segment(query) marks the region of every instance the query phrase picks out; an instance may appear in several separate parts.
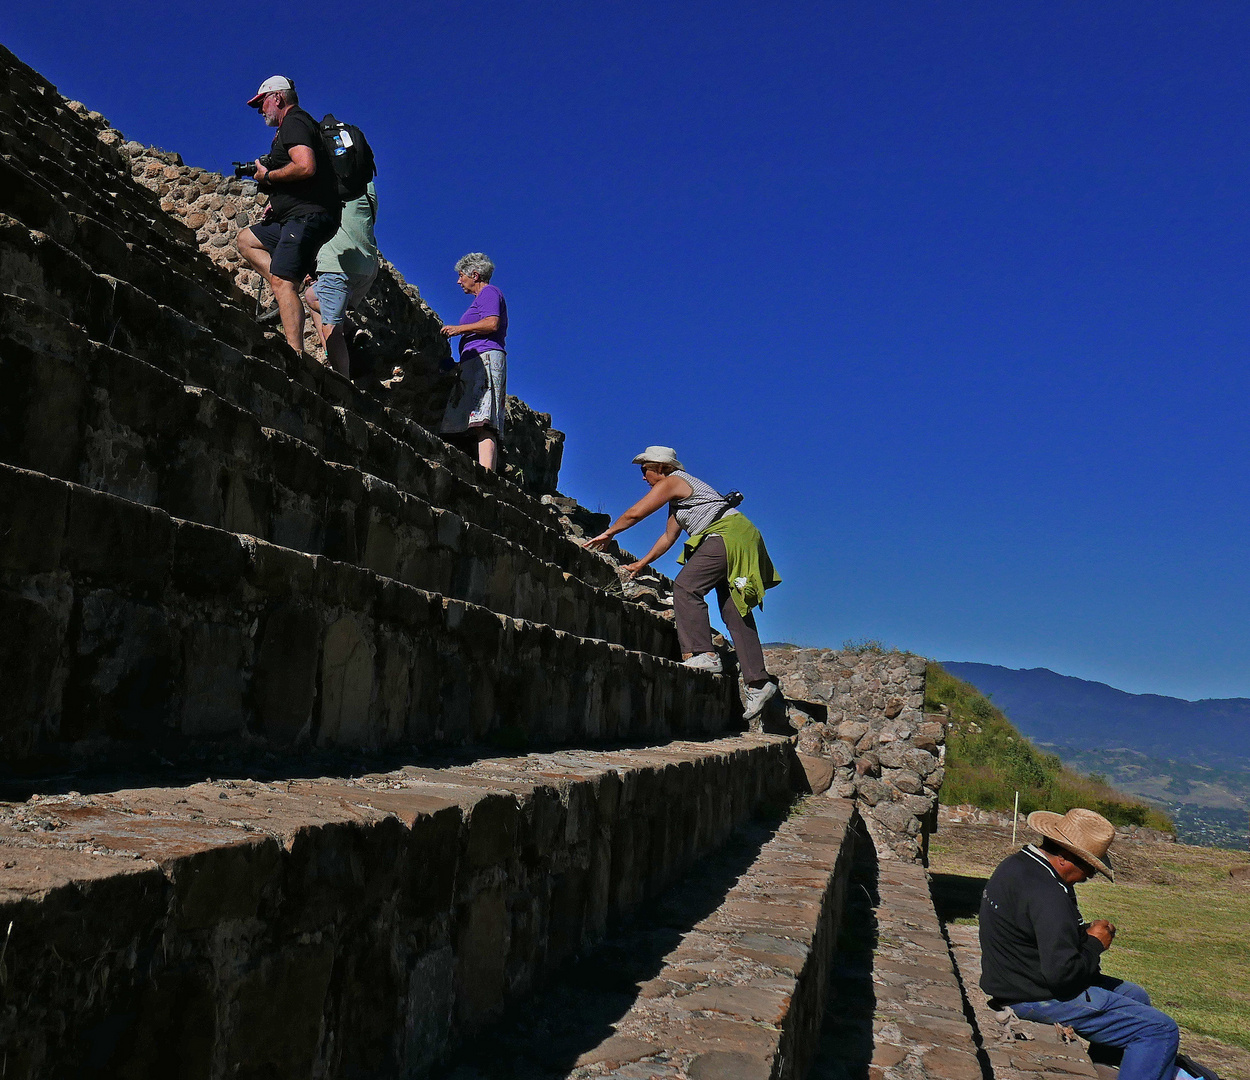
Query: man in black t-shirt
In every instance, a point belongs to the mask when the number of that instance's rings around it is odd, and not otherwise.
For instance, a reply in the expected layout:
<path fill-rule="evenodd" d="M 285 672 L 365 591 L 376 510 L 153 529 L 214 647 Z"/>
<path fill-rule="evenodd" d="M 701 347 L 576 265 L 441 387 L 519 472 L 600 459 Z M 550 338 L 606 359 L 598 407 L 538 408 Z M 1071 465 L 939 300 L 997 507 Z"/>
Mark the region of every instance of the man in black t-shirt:
<path fill-rule="evenodd" d="M 286 339 L 293 349 L 302 353 L 305 312 L 299 292 L 305 277 L 314 271 L 318 249 L 338 231 L 341 211 L 336 175 L 315 119 L 298 105 L 298 96 L 291 80 L 281 75 L 266 80 L 247 104 L 259 110 L 267 125 L 278 129 L 268 156 L 256 160 L 256 182 L 270 196 L 269 207 L 263 221 L 240 231 L 236 240 L 240 255 L 269 282 L 277 303 Z"/>

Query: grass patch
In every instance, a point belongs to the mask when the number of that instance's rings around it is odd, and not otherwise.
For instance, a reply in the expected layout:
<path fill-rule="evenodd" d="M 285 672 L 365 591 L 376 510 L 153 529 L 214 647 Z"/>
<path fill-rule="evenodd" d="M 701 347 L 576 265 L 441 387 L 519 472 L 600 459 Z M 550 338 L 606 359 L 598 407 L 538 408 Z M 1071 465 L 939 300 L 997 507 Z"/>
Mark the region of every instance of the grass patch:
<path fill-rule="evenodd" d="M 926 677 L 925 712 L 945 712 L 948 717 L 946 771 L 941 790 L 941 802 L 946 805 L 970 804 L 988 810 L 1011 813 L 1016 791 L 1020 795 L 1020 812 L 1046 810 L 1063 813 L 1075 806 L 1096 810 L 1116 825 L 1141 825 L 1174 833 L 1173 822 L 1158 810 L 1111 787 L 1101 775 L 1083 776 L 1064 766 L 1057 756 L 1039 751 L 986 696 L 971 685 L 945 671 L 940 664 L 929 663 Z"/>
<path fill-rule="evenodd" d="M 1146 986 L 1156 1004 L 1187 1029 L 1250 1050 L 1250 946 L 1246 944 L 1245 927 L 1250 924 L 1250 889 L 1228 887 L 1212 888 L 1205 874 L 1180 886 L 1116 885 L 1092 882 L 1077 889 L 1085 917 L 1104 917 L 1116 924 L 1119 934 L 1102 962 L 1104 972 Z"/>

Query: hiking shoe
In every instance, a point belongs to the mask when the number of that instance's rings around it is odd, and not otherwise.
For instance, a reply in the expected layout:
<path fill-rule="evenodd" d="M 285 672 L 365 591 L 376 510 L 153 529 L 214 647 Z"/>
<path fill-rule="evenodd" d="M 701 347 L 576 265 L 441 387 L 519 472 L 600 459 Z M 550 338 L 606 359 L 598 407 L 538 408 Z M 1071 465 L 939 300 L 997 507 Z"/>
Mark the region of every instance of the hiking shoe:
<path fill-rule="evenodd" d="M 746 706 L 744 714 L 744 719 L 749 721 L 760 714 L 769 700 L 778 693 L 778 685 L 772 682 L 767 682 L 763 687 L 746 687 Z"/>
<path fill-rule="evenodd" d="M 719 674 L 724 670 L 720 657 L 714 653 L 699 653 L 683 661 L 682 666 L 696 670 Z"/>

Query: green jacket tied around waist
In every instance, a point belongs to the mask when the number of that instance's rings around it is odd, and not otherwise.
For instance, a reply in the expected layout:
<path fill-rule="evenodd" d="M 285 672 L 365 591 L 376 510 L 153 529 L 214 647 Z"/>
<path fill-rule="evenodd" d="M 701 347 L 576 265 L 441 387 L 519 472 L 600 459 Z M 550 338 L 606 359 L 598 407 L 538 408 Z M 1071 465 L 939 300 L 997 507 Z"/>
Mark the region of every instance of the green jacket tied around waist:
<path fill-rule="evenodd" d="M 765 591 L 781 583 L 781 579 L 773 567 L 760 532 L 745 515 L 738 513 L 723 516 L 699 533 L 689 537 L 678 560 L 681 565 L 695 552 L 707 536 L 713 534 L 720 535 L 726 548 L 728 585 L 736 607 L 744 619 L 753 607 L 762 607 Z"/>

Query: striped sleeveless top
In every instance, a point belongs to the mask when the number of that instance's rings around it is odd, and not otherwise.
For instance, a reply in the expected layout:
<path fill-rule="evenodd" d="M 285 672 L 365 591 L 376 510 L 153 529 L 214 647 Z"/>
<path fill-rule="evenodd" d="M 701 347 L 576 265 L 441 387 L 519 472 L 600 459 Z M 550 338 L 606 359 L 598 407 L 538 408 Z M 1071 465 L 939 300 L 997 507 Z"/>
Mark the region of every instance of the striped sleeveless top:
<path fill-rule="evenodd" d="M 679 477 L 687 482 L 692 490 L 692 495 L 684 499 L 676 500 L 672 503 L 678 523 L 688 534 L 693 536 L 707 528 L 718 516 L 727 516 L 739 513 L 736 509 L 728 509 L 724 515 L 719 514 L 728 505 L 720 493 L 702 481 L 683 471 L 677 470 L 670 475 Z"/>

